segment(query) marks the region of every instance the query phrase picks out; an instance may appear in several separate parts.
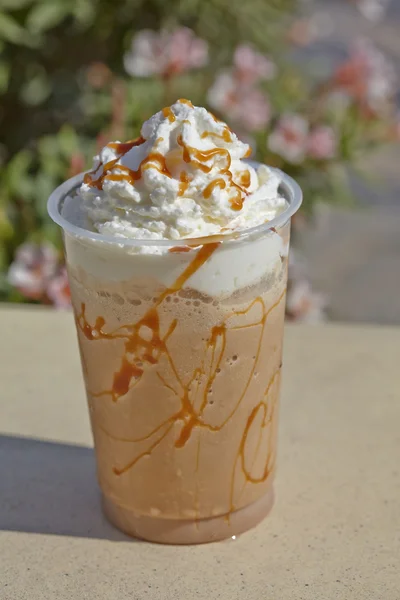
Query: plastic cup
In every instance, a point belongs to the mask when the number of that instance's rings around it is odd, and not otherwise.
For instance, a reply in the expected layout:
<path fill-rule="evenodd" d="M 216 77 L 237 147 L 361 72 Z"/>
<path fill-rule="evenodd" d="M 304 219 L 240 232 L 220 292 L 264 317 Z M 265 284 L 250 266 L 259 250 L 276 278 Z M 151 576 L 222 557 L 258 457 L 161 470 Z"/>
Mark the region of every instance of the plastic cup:
<path fill-rule="evenodd" d="M 62 216 L 62 206 L 83 180 L 80 174 L 55 189 L 48 202 L 49 215 L 63 230 L 65 252 L 96 455 L 98 476 L 105 513 L 112 523 L 130 535 L 152 541 L 177 544 L 209 542 L 239 534 L 260 522 L 272 508 L 277 439 L 277 426 L 290 222 L 301 203 L 301 190 L 292 179 L 283 174 L 280 190 L 289 203 L 285 211 L 268 223 L 233 235 L 174 241 L 137 240 L 109 237 L 75 226 Z"/>

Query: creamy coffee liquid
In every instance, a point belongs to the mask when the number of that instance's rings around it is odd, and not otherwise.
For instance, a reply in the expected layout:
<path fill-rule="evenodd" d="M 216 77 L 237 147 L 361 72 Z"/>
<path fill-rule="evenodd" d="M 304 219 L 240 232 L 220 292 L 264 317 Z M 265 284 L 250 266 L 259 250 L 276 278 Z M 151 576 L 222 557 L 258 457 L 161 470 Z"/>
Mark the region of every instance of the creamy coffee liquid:
<path fill-rule="evenodd" d="M 114 282 L 94 276 L 78 266 L 69 265 L 72 294 L 98 464 L 99 481 L 107 503 L 112 505 L 113 519 L 129 533 L 158 541 L 185 542 L 207 541 L 243 531 L 257 522 L 269 509 L 276 450 L 277 405 L 280 381 L 286 274 L 286 259 L 282 259 L 256 285 L 243 288 L 226 297 L 213 297 L 190 287 L 190 275 L 200 271 L 218 248 L 216 243 L 185 253 L 187 265 L 170 289 L 151 277 Z M 230 515 L 246 507 L 238 524 L 230 525 Z M 264 507 L 256 503 L 265 496 Z"/>

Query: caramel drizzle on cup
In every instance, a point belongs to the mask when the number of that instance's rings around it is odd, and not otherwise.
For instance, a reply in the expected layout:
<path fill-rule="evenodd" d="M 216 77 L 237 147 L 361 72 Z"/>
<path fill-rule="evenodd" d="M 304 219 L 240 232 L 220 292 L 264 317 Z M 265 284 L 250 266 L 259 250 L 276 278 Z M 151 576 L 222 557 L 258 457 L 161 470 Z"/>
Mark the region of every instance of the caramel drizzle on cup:
<path fill-rule="evenodd" d="M 115 402 L 129 390 L 132 379 L 140 378 L 144 369 L 135 363 L 140 362 L 147 362 L 151 364 L 157 364 L 160 353 L 167 351 L 165 344 L 166 340 L 176 327 L 177 322 L 173 321 L 165 339 L 161 338 L 159 328 L 159 318 L 157 309 L 167 296 L 180 290 L 184 284 L 212 254 L 220 243 L 211 243 L 201 247 L 193 260 L 170 288 L 166 288 L 157 300 L 152 308 L 135 324 L 120 328 L 115 333 L 106 333 L 104 329 L 105 321 L 103 317 L 97 317 L 94 326 L 90 326 L 85 317 L 85 304 L 81 308 L 81 313 L 77 319 L 77 325 L 88 340 L 109 339 L 125 339 L 125 351 L 120 370 L 114 373 L 113 384 L 110 390 L 103 391 L 100 395 L 110 395 Z M 141 327 L 148 327 L 152 333 L 151 341 L 147 341 L 140 333 Z M 141 351 L 143 356 L 132 363 L 127 359 L 127 354 L 138 356 Z"/>
<path fill-rule="evenodd" d="M 189 381 L 184 383 L 175 365 L 173 357 L 170 353 L 167 342 L 177 326 L 177 319 L 172 320 L 165 334 L 161 335 L 158 308 L 167 297 L 180 291 L 189 278 L 208 260 L 220 243 L 211 243 L 202 246 L 189 264 L 171 287 L 165 289 L 144 316 L 135 323 L 122 326 L 112 332 L 105 332 L 105 319 L 99 316 L 92 326 L 87 319 L 85 303 L 82 303 L 80 312 L 76 317 L 77 328 L 88 341 L 121 339 L 125 345 L 119 368 L 114 374 L 111 388 L 97 393 L 88 390 L 88 394 L 96 398 L 108 395 L 113 402 L 117 402 L 138 384 L 144 373 L 143 364 L 156 365 L 162 355 L 166 356 L 174 378 L 173 385 L 166 381 L 161 374 L 157 373 L 162 383 L 180 399 L 181 409 L 144 436 L 134 439 L 119 438 L 114 436 L 102 426 L 102 431 L 112 439 L 129 443 L 149 440 L 159 433 L 147 449 L 136 456 L 126 465 L 113 467 L 114 475 L 121 476 L 135 466 L 139 460 L 145 456 L 150 456 L 153 451 L 168 435 L 177 422 L 182 421 L 182 428 L 175 442 L 176 449 L 184 447 L 195 429 L 206 429 L 215 433 L 219 432 L 229 423 L 240 407 L 246 395 L 259 361 L 268 316 L 283 302 L 285 295 L 284 290 L 274 304 L 267 309 L 262 298 L 258 297 L 243 310 L 234 312 L 224 319 L 220 324 L 213 327 L 205 344 L 205 352 L 200 364 L 195 368 Z M 256 327 L 260 329 L 253 365 L 233 408 L 220 424 L 214 425 L 207 422 L 204 417 L 204 412 L 208 402 L 208 394 L 220 367 L 225 352 L 227 331 Z M 267 457 L 264 470 L 260 476 L 256 477 L 251 474 L 252 468 L 246 465 L 245 450 L 247 439 L 258 414 L 263 413 L 259 436 L 263 435 L 263 430 L 269 422 L 275 424 L 274 414 L 278 391 L 273 395 L 271 391 L 280 375 L 281 364 L 279 364 L 265 389 L 264 397 L 252 410 L 246 422 L 234 462 L 231 479 L 230 500 L 230 513 L 235 510 L 234 499 L 236 470 L 239 463 L 245 479 L 241 494 L 247 482 L 255 484 L 266 481 L 273 469 L 274 461 L 272 432 L 269 439 Z M 256 306 L 260 306 L 261 318 L 254 323 L 229 327 L 229 320 L 234 317 L 247 315 Z M 198 382 L 202 378 L 206 378 L 202 393 L 200 406 L 196 408 L 192 399 L 192 387 L 196 387 L 196 394 L 200 391 Z M 143 337 L 141 330 L 144 326 L 151 331 L 151 338 Z M 206 367 L 206 355 L 211 351 L 211 365 Z"/>

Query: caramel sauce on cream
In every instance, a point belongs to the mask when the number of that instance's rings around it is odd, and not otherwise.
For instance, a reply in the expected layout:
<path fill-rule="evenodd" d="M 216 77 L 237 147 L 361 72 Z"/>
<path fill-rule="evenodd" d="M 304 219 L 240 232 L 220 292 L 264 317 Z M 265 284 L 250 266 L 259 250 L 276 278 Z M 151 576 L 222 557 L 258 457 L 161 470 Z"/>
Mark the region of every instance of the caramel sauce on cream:
<path fill-rule="evenodd" d="M 220 174 L 228 177 L 228 185 L 236 188 L 236 194 L 230 199 L 231 209 L 238 211 L 242 209 L 245 198 L 248 193 L 248 191 L 233 181 L 233 176 L 230 170 L 231 164 L 231 157 L 227 148 L 215 148 L 208 150 L 199 150 L 188 145 L 184 142 L 181 135 L 178 135 L 177 142 L 182 148 L 183 152 L 183 161 L 195 168 L 198 168 L 207 174 L 213 169 L 213 165 L 204 164 L 211 160 L 219 157 L 225 160 L 225 165 L 220 168 Z M 210 197 L 212 192 L 215 187 L 220 187 L 220 189 L 226 189 L 227 183 L 222 177 L 214 180 L 203 190 L 203 195 L 206 199 Z M 248 186 L 250 183 L 250 174 L 247 170 L 248 176 Z M 225 133 L 221 136 L 218 133 L 218 137 L 224 137 Z M 203 132 L 208 135 L 211 132 Z M 225 131 L 230 135 L 229 131 Z M 247 178 L 244 182 L 247 183 Z"/>
<path fill-rule="evenodd" d="M 209 131 L 205 131 L 199 136 L 203 139 L 208 137 L 212 137 L 221 139 L 228 143 L 232 141 L 231 133 L 229 129 L 225 127 L 222 134 L 218 134 L 214 132 Z"/>
<path fill-rule="evenodd" d="M 133 140 L 124 143 L 114 142 L 108 143 L 108 147 L 115 150 L 118 154 L 123 155 L 130 151 L 133 147 L 138 146 L 144 143 L 145 139 L 141 136 Z"/>
<path fill-rule="evenodd" d="M 194 108 L 194 107 L 191 101 L 183 98 L 181 98 L 176 101 L 179 102 L 179 103 L 188 105 L 190 108 Z"/>
<path fill-rule="evenodd" d="M 244 187 L 249 187 L 251 180 L 250 171 L 248 170 L 246 170 L 242 172 L 240 176 L 240 184 Z"/>
<path fill-rule="evenodd" d="M 170 122 L 175 122 L 176 118 L 175 115 L 172 110 L 171 107 L 166 107 L 162 109 L 162 114 L 163 112 L 164 117 L 168 118 Z"/>
<path fill-rule="evenodd" d="M 214 180 L 204 189 L 203 194 L 204 198 L 208 199 L 211 195 L 213 190 L 216 187 L 220 187 L 218 188 L 223 189 L 226 187 L 226 183 L 224 179 L 222 178 L 218 178 Z"/>
<path fill-rule="evenodd" d="M 179 187 L 178 196 L 183 196 L 186 191 L 188 187 L 190 182 L 190 178 L 188 174 L 184 171 L 182 171 L 180 175 L 180 182 Z"/>
<path fill-rule="evenodd" d="M 219 147 L 206 150 L 201 150 L 187 145 L 183 140 L 182 135 L 177 135 L 177 143 L 182 149 L 182 157 L 184 162 L 193 168 L 199 169 L 205 173 L 210 173 L 216 161 L 223 164 L 219 165 L 219 172 L 221 176 L 209 183 L 203 192 L 204 199 L 208 199 L 216 187 L 223 189 L 230 187 L 236 188 L 235 194 L 230 200 L 231 208 L 236 211 L 242 210 L 244 199 L 248 193 L 246 189 L 250 184 L 250 174 L 248 170 L 243 172 L 238 183 L 234 181 L 230 170 L 231 164 L 231 157 L 228 149 Z M 121 164 L 117 164 L 122 157 L 134 147 L 141 145 L 146 141 L 142 136 L 124 143 L 112 142 L 107 145 L 118 153 L 118 157 L 102 165 L 93 171 L 88 173 L 84 177 L 84 182 L 90 186 L 101 190 L 105 180 L 114 181 L 125 181 L 134 186 L 137 181 L 141 179 L 144 170 L 151 168 L 155 169 L 165 176 L 172 178 L 166 162 L 166 157 L 157 151 L 153 151 L 143 159 L 137 170 L 133 170 Z M 232 141 L 231 131 L 226 125 L 221 135 L 211 131 L 205 131 L 201 134 L 201 138 L 218 138 L 228 143 Z M 189 187 L 190 176 L 183 171 L 180 176 L 178 196 L 183 196 Z M 162 109 L 164 115 L 171 123 L 177 119 L 170 106 Z M 177 101 L 193 107 L 192 103 L 184 98 Z M 102 172 L 96 179 L 93 175 L 102 167 Z M 163 139 L 158 138 L 155 145 Z M 220 121 L 212 115 L 215 120 Z"/>

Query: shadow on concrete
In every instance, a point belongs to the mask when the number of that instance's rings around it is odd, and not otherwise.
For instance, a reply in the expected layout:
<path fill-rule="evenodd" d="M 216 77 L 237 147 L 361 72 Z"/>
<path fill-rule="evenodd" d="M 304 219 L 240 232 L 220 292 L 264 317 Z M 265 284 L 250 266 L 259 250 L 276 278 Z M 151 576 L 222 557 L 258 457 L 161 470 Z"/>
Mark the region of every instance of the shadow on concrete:
<path fill-rule="evenodd" d="M 103 515 L 100 502 L 100 495 L 95 473 L 95 462 L 93 450 L 85 447 L 50 442 L 27 438 L 0 435 L 0 530 L 18 531 L 112 540 L 113 541 L 133 541 L 110 525 Z"/>

